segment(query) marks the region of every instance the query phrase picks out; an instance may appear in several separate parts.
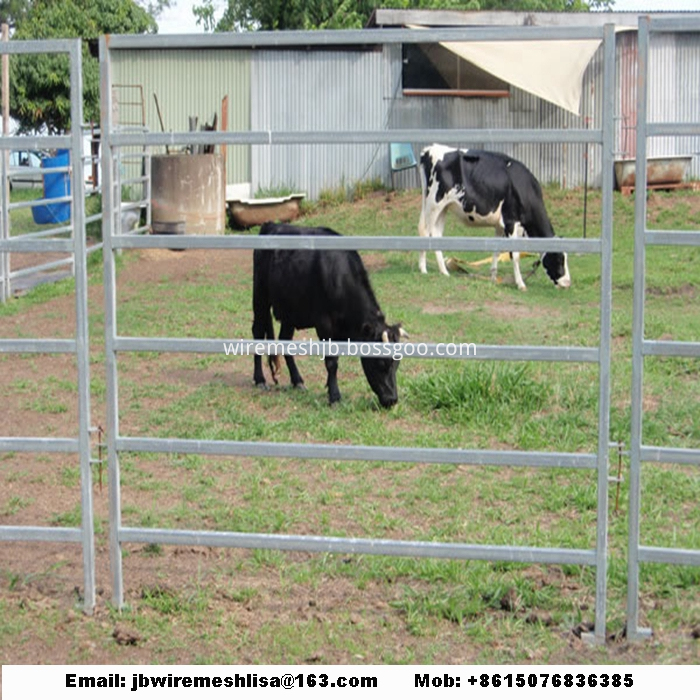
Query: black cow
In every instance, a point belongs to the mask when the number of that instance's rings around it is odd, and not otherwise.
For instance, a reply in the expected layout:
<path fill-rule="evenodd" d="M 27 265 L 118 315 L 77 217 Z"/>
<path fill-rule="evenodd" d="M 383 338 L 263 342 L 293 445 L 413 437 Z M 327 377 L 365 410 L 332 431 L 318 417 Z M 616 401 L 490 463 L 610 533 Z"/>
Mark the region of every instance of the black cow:
<path fill-rule="evenodd" d="M 555 235 L 544 205 L 541 187 L 530 171 L 520 162 L 504 154 L 472 149 L 457 149 L 435 144 L 421 151 L 420 170 L 422 185 L 422 208 L 419 224 L 419 236 L 442 237 L 447 210 L 452 210 L 467 226 L 493 226 L 499 236 L 550 238 Z M 557 287 L 566 288 L 571 285 L 566 253 L 548 253 L 541 255 L 541 261 L 548 275 Z M 512 257 L 516 284 L 521 291 L 526 289 L 519 267 L 520 254 L 514 251 Z M 435 251 L 440 272 L 448 276 L 442 252 Z M 419 270 L 426 274 L 426 251 L 420 251 Z M 490 276 L 495 280 L 497 272 L 498 254 L 494 253 Z"/>
<path fill-rule="evenodd" d="M 275 339 L 271 311 L 280 324 L 279 340 L 292 340 L 295 329 L 315 328 L 319 339 L 324 341 L 397 342 L 404 333 L 400 324 L 388 326 L 377 302 L 360 256 L 356 251 L 330 250 L 305 250 L 260 249 L 254 251 L 253 293 L 254 320 L 252 330 L 254 339 Z M 384 407 L 390 407 L 397 402 L 396 372 L 399 362 L 388 355 L 380 357 L 361 357 L 361 363 L 368 382 Z M 265 223 L 259 235 L 312 236 L 340 236 L 328 228 L 305 228 L 282 224 Z M 329 402 L 333 404 L 341 399 L 336 377 L 338 361 L 336 356 L 325 356 Z M 293 387 L 303 387 L 303 380 L 297 369 L 294 356 L 284 355 Z M 254 379 L 256 386 L 265 387 L 261 355 L 255 355 Z"/>

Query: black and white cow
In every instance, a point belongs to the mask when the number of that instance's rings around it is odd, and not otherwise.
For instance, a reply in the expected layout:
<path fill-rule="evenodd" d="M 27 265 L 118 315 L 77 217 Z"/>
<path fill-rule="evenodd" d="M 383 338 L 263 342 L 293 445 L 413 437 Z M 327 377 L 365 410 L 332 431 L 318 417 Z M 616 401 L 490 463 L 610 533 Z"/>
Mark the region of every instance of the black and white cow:
<path fill-rule="evenodd" d="M 295 329 L 315 328 L 320 340 L 341 342 L 352 341 L 396 343 L 405 333 L 400 325 L 388 325 L 377 302 L 360 256 L 356 251 L 258 249 L 254 253 L 253 294 L 254 320 L 252 330 L 254 339 L 275 340 L 271 310 L 280 325 L 279 340 L 292 340 Z M 382 406 L 388 408 L 397 402 L 396 372 L 399 362 L 391 357 L 361 357 L 361 363 L 366 377 Z M 265 223 L 259 235 L 312 236 L 336 236 L 341 235 L 327 228 L 305 228 L 282 224 Z M 333 404 L 341 399 L 336 377 L 338 358 L 325 356 L 329 402 Z M 299 373 L 293 356 L 284 355 L 293 387 L 303 387 L 303 379 Z M 265 387 L 261 355 L 255 355 L 254 379 L 256 386 Z"/>
<path fill-rule="evenodd" d="M 467 226 L 494 226 L 497 235 L 509 237 L 551 238 L 555 235 L 544 205 L 541 188 L 538 181 L 522 163 L 504 154 L 474 149 L 456 149 L 435 143 L 421 152 L 420 169 L 422 188 L 422 208 L 419 223 L 419 236 L 442 237 L 447 211 L 452 210 Z M 541 261 L 548 275 L 558 288 L 567 288 L 571 285 L 566 253 L 548 253 L 541 255 Z M 519 267 L 520 254 L 514 251 L 512 257 L 516 284 L 521 291 L 526 289 Z M 436 251 L 438 267 L 443 274 L 448 275 L 442 252 Z M 419 270 L 426 274 L 426 251 L 420 251 Z M 491 278 L 496 279 L 498 260 L 498 254 L 494 253 L 491 269 Z"/>

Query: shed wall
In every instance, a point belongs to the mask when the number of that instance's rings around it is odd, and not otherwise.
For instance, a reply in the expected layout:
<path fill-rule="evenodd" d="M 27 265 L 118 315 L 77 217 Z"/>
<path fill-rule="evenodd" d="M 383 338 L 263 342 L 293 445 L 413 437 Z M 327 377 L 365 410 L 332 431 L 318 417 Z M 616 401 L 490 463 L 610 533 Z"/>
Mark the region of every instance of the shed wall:
<path fill-rule="evenodd" d="M 649 99 L 648 117 L 650 122 L 669 122 L 692 123 L 700 121 L 700 43 L 697 35 L 690 33 L 669 34 L 663 33 L 653 35 L 650 46 L 648 95 Z M 617 38 L 618 93 L 616 102 L 617 124 L 617 142 L 616 157 L 634 158 L 636 153 L 636 97 L 638 52 L 636 32 L 623 32 Z M 649 139 L 647 156 L 692 155 L 700 153 L 700 138 L 666 136 Z M 700 179 L 700 161 L 696 155 L 692 160 L 690 175 L 692 179 Z"/>
<path fill-rule="evenodd" d="M 198 116 L 200 127 L 206 122 L 211 124 L 216 113 L 221 127 L 221 100 L 228 95 L 228 131 L 248 131 L 250 127 L 250 50 L 225 50 L 153 49 L 149 50 L 126 50 L 115 52 L 112 62 L 114 84 L 143 86 L 146 126 L 151 133 L 162 131 L 155 104 L 154 93 L 157 97 L 166 131 L 187 131 L 189 126 L 188 116 Z M 250 181 L 250 149 L 245 146 L 228 146 L 226 155 L 227 163 L 227 182 Z M 124 122 L 133 121 L 133 109 L 120 103 L 118 117 Z M 117 99 L 127 91 L 117 88 Z M 163 153 L 162 147 L 153 152 Z"/>
<path fill-rule="evenodd" d="M 251 129 L 263 131 L 310 131 L 377 130 L 387 127 L 387 86 L 384 77 L 384 51 L 380 48 L 367 50 L 261 50 L 253 53 L 252 68 Z M 388 172 L 388 149 L 386 145 L 368 144 L 364 145 L 291 145 L 253 146 L 251 154 L 253 194 L 260 190 L 285 188 L 306 193 L 309 198 L 317 199 L 324 190 L 330 190 L 379 177 L 385 179 Z"/>
<path fill-rule="evenodd" d="M 678 34 L 660 34 L 652 36 L 649 67 L 649 112 L 648 117 L 650 122 L 670 122 L 695 123 L 700 122 L 700 46 L 697 34 L 682 33 Z M 691 155 L 700 152 L 700 137 L 686 137 L 668 136 L 649 139 L 648 156 L 679 155 Z M 692 163 L 692 176 L 696 178 L 700 177 L 700 163 L 696 155 Z"/>

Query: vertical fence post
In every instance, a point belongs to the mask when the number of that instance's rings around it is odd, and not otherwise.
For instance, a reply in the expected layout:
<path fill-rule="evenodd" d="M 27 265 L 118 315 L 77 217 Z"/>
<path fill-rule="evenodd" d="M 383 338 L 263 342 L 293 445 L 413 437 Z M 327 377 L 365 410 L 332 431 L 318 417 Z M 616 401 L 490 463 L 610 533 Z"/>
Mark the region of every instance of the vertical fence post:
<path fill-rule="evenodd" d="M 641 475 L 640 471 L 641 457 L 643 385 L 643 361 L 642 349 L 644 330 L 645 266 L 645 252 L 644 233 L 646 217 L 646 157 L 647 89 L 649 30 L 649 17 L 640 17 L 638 33 L 636 150 L 634 227 L 635 231 L 633 273 L 633 329 L 630 452 L 631 461 L 628 530 L 628 564 L 627 639 L 637 639 L 646 635 L 638 628 L 639 614 L 638 602 L 639 596 L 639 564 L 638 555 L 640 528 Z"/>
<path fill-rule="evenodd" d="M 603 46 L 605 55 L 604 60 L 602 127 L 603 131 L 602 158 L 602 244 L 600 260 L 601 279 L 600 312 L 598 436 L 597 507 L 596 576 L 596 605 L 594 639 L 595 643 L 604 644 L 606 637 L 607 560 L 610 426 L 611 340 L 612 294 L 612 249 L 614 130 L 613 120 L 615 75 L 615 40 L 614 25 L 606 23 Z"/>
<path fill-rule="evenodd" d="M 119 534 L 121 527 L 121 507 L 119 463 L 115 442 L 118 431 L 118 407 L 117 361 L 115 347 L 116 325 L 116 274 L 113 243 L 112 239 L 115 231 L 115 209 L 114 196 L 115 192 L 114 161 L 112 145 L 113 126 L 112 122 L 113 112 L 111 65 L 109 59 L 108 38 L 103 35 L 100 40 L 101 125 L 102 149 L 101 161 L 103 206 L 104 215 L 102 221 L 104 280 L 104 309 L 106 384 L 106 440 L 108 460 L 109 502 L 109 541 L 112 584 L 112 602 L 118 610 L 123 604 L 122 561 Z"/>

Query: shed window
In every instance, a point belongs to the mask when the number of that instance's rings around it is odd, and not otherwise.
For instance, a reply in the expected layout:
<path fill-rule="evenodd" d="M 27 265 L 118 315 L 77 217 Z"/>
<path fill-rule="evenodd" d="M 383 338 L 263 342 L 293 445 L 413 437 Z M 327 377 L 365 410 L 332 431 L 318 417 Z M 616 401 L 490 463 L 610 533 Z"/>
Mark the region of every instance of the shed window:
<path fill-rule="evenodd" d="M 421 95 L 446 95 L 472 97 L 509 97 L 509 84 L 503 81 L 460 57 L 440 44 L 404 44 L 402 53 L 403 63 L 403 93 L 410 96 Z"/>

